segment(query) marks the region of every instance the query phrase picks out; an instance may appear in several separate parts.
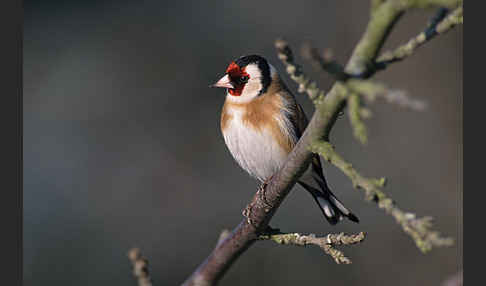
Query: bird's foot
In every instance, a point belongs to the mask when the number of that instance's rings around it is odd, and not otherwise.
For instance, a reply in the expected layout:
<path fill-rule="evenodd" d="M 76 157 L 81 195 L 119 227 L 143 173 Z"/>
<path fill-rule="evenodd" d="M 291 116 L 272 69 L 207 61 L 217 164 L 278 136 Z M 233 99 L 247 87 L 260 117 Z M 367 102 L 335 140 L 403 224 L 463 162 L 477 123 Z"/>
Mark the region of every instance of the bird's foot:
<path fill-rule="evenodd" d="M 263 181 L 264 182 L 260 185 L 259 189 L 262 190 L 266 188 L 266 187 L 273 177 L 273 175 L 271 176 Z"/>
<path fill-rule="evenodd" d="M 266 187 L 272 178 L 274 176 L 272 176 L 263 181 L 263 182 L 258 188 L 257 194 L 264 205 L 264 210 L 265 212 L 269 212 L 273 206 L 267 201 L 266 196 Z M 246 216 L 247 222 L 247 223 L 256 227 L 252 221 L 250 217 L 251 217 L 252 205 L 250 204 L 244 209 L 242 213 L 245 218 Z"/>

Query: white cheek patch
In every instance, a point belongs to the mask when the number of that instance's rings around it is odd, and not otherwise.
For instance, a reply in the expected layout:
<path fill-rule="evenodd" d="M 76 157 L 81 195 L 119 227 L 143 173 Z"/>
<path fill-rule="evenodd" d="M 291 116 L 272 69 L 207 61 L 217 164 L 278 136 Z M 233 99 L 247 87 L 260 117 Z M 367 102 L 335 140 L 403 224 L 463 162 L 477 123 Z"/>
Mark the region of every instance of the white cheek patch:
<path fill-rule="evenodd" d="M 262 75 L 260 71 L 260 70 L 256 64 L 250 64 L 245 67 L 245 71 L 249 76 L 249 81 L 246 83 L 241 96 L 252 98 L 253 98 L 259 95 L 260 91 L 262 88 L 261 79 Z"/>
<path fill-rule="evenodd" d="M 245 85 L 242 92 L 242 96 L 249 98 L 253 98 L 259 95 L 261 88 L 262 90 L 262 85 L 260 79 L 250 78 L 250 79 Z"/>
<path fill-rule="evenodd" d="M 245 67 L 245 72 L 249 74 L 250 78 L 254 78 L 254 79 L 258 78 L 258 79 L 262 76 L 260 70 L 256 64 L 250 64 Z"/>

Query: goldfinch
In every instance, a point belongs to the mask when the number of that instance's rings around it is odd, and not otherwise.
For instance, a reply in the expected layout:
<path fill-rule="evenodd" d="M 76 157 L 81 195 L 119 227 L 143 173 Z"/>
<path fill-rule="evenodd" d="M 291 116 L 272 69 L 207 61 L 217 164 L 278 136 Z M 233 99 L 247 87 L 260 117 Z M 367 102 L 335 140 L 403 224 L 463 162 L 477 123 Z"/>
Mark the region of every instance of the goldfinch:
<path fill-rule="evenodd" d="M 221 116 L 221 130 L 226 144 L 230 152 L 238 164 L 253 177 L 262 183 L 266 183 L 283 165 L 288 155 L 296 144 L 308 124 L 307 118 L 295 98 L 280 78 L 275 68 L 262 57 L 257 55 L 247 55 L 240 58 L 230 63 L 223 77 L 216 82 L 213 87 L 226 88 L 226 97 Z M 323 172 L 319 156 L 314 153 L 311 166 L 307 172 L 299 179 L 298 183 L 311 194 L 328 222 L 333 225 L 340 221 L 345 217 L 355 222 L 359 222 L 358 218 L 353 214 L 336 198 L 327 185 Z"/>

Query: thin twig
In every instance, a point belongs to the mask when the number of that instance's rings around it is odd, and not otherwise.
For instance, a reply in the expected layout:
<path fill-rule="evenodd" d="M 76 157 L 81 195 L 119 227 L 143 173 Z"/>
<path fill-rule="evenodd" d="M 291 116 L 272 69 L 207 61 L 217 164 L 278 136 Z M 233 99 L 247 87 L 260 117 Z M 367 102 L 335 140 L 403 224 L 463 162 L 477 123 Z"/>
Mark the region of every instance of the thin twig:
<path fill-rule="evenodd" d="M 313 81 L 306 77 L 302 70 L 302 67 L 294 62 L 294 57 L 292 52 L 287 42 L 282 39 L 278 39 L 275 43 L 279 59 L 283 62 L 286 67 L 287 72 L 294 81 L 299 84 L 298 91 L 301 93 L 306 92 L 312 101 L 320 97 L 324 97 L 325 93 L 317 87 L 317 83 Z"/>
<path fill-rule="evenodd" d="M 376 60 L 375 69 L 380 70 L 386 68 L 389 64 L 403 60 L 414 53 L 418 48 L 438 35 L 445 33 L 457 25 L 463 23 L 463 6 L 461 5 L 448 15 L 447 14 L 447 9 L 443 8 L 439 9 L 437 13 L 427 28 L 422 32 L 410 40 L 405 44 L 400 46 L 394 50 L 385 52 Z"/>
<path fill-rule="evenodd" d="M 318 237 L 314 234 L 305 235 L 297 233 L 285 233 L 278 232 L 274 233 L 263 234 L 258 237 L 259 240 L 270 240 L 283 245 L 293 245 L 300 246 L 315 245 L 320 247 L 324 252 L 332 257 L 337 264 L 352 264 L 351 260 L 345 256 L 343 252 L 334 248 L 335 246 L 344 245 L 350 245 L 362 242 L 365 237 L 365 233 L 361 232 L 358 234 L 348 235 L 343 233 L 337 234 L 329 234 L 323 237 Z"/>
<path fill-rule="evenodd" d="M 357 93 L 364 96 L 367 101 L 374 102 L 379 97 L 384 98 L 389 103 L 393 103 L 398 105 L 401 107 L 417 111 L 422 111 L 426 109 L 426 103 L 420 100 L 411 98 L 402 90 L 392 90 L 388 88 L 383 84 L 368 80 L 361 79 L 366 75 L 368 77 L 368 71 L 361 75 L 352 75 L 345 72 L 343 67 L 329 56 L 320 55 L 316 49 L 310 46 L 310 44 L 305 44 L 302 49 L 302 56 L 307 59 L 316 67 L 320 70 L 323 70 L 332 75 L 335 79 L 344 83 L 344 87 L 350 89 L 353 93 Z M 362 132 L 358 138 L 361 142 L 367 142 L 364 139 Z M 362 127 L 358 127 L 359 132 L 363 131 Z"/>
<path fill-rule="evenodd" d="M 344 67 L 340 64 L 332 57 L 332 53 L 328 50 L 324 52 L 321 56 L 317 49 L 313 47 L 308 43 L 306 43 L 302 46 L 301 53 L 303 58 L 309 60 L 314 66 L 319 68 L 325 71 L 335 78 L 336 80 L 341 81 L 345 81 L 351 78 L 360 78 L 362 75 L 353 75 L 349 74 L 344 71 Z"/>
<path fill-rule="evenodd" d="M 363 96 L 365 100 L 371 103 L 375 101 L 378 98 L 382 98 L 388 103 L 395 104 L 403 108 L 404 108 L 416 111 L 423 111 L 428 107 L 425 101 L 408 96 L 406 92 L 402 90 L 388 88 L 386 85 L 374 81 L 368 80 L 351 79 L 344 84 L 350 90 Z"/>
<path fill-rule="evenodd" d="M 364 177 L 349 163 L 347 162 L 338 154 L 330 143 L 321 141 L 312 144 L 312 150 L 322 156 L 329 162 L 342 171 L 345 175 L 349 177 L 353 185 L 357 189 L 363 189 L 365 193 L 365 197 L 367 201 L 375 201 L 381 209 L 395 218 L 396 222 L 400 224 L 405 232 L 411 236 L 419 249 L 423 252 L 428 252 L 434 247 L 451 246 L 453 243 L 453 239 L 448 237 L 441 237 L 440 233 L 432 230 L 432 217 L 427 217 L 417 218 L 415 214 L 406 212 L 399 208 L 393 200 L 386 194 L 382 190 L 386 182 L 385 178 L 377 179 Z"/>
<path fill-rule="evenodd" d="M 142 256 L 141 251 L 137 248 L 133 248 L 129 250 L 128 255 L 133 267 L 133 274 L 136 278 L 139 286 L 152 286 L 152 282 L 148 269 L 148 260 Z"/>
<path fill-rule="evenodd" d="M 312 61 L 314 65 L 320 66 L 321 69 L 329 73 L 338 81 L 346 81 L 351 78 L 358 79 L 365 79 L 370 77 L 379 70 L 383 70 L 390 64 L 400 61 L 413 54 L 418 48 L 438 35 L 445 33 L 457 25 L 463 23 L 463 6 L 461 5 L 448 15 L 449 9 L 445 8 L 440 8 L 430 22 L 426 29 L 422 32 L 394 50 L 385 52 L 373 63 L 359 73 L 355 74 L 351 74 L 346 72 L 343 66 L 333 59 L 327 59 L 323 56 L 314 48 L 307 44 L 303 46 L 302 51 L 303 57 Z M 376 10 L 384 1 L 373 1 L 372 10 Z"/>

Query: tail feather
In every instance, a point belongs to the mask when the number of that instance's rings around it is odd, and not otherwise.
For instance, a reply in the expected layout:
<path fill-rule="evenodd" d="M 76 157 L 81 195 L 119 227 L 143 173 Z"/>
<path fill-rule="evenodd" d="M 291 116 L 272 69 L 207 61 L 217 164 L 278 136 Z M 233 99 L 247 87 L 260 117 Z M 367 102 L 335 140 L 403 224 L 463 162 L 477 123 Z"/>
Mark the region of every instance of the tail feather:
<path fill-rule="evenodd" d="M 306 189 L 311 194 L 321 210 L 323 214 L 330 224 L 335 225 L 345 217 L 354 222 L 359 223 L 359 219 L 340 202 L 337 198 L 330 190 L 325 183 L 318 178 L 314 177 L 314 181 L 318 183 L 320 190 L 313 187 L 302 181 L 297 182 Z"/>

